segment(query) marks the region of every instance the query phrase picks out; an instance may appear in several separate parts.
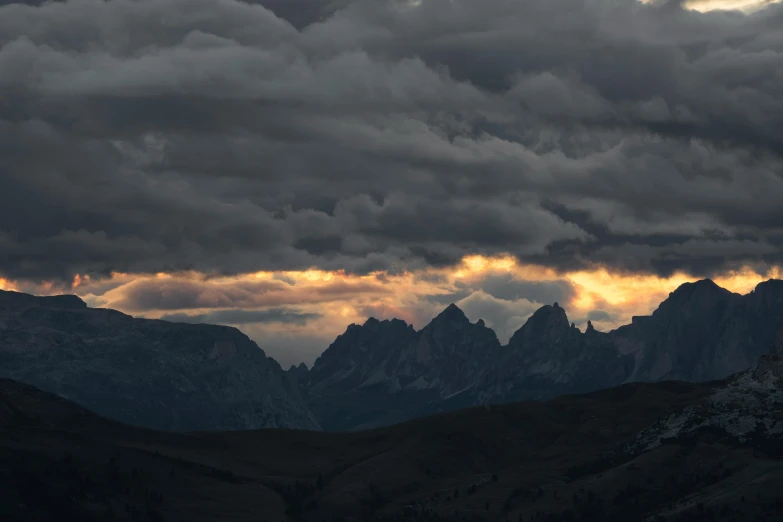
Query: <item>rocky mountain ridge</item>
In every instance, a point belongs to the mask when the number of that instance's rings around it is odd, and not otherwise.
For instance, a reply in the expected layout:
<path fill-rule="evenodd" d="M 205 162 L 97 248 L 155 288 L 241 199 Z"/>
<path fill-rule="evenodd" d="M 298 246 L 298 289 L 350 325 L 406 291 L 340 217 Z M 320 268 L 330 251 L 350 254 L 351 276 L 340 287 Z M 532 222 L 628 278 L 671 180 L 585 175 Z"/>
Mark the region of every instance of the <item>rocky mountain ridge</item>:
<path fill-rule="evenodd" d="M 386 425 L 457 408 L 587 392 L 633 381 L 683 380 L 697 383 L 723 378 L 753 366 L 783 326 L 783 280 L 762 282 L 748 295 L 733 294 L 708 279 L 679 286 L 650 316 L 634 317 L 632 323 L 610 332 L 598 332 L 589 322 L 584 332 L 569 323 L 565 310 L 556 303 L 538 309 L 504 347 L 481 319 L 472 323 L 454 303 L 419 331 L 400 320 L 369 319 L 362 325 L 351 325 L 320 356 L 311 370 L 302 364 L 286 372 L 237 329 L 221 326 L 185 324 L 134 318 L 113 310 L 91 309 L 76 296 L 39 297 L 11 292 L 0 292 L 0 375 L 38 386 L 109 417 L 142 426 L 174 430 L 241 429 L 268 427 L 350 430 Z"/>
<path fill-rule="evenodd" d="M 257 345 L 237 329 L 223 326 L 182 324 L 135 318 L 114 310 L 90 308 L 76 296 L 39 297 L 13 292 L 0 291 L 0 376 L 27 383 L 69 399 L 101 415 L 133 425 L 177 431 L 243 429 L 274 427 L 320 429 L 319 425 L 304 403 L 299 388 L 273 359 L 267 357 Z"/>
<path fill-rule="evenodd" d="M 298 367 L 297 377 L 313 411 L 326 429 L 358 429 L 393 423 L 418 416 L 468 406 L 508 402 L 526 399 L 546 399 L 559 395 L 609 388 L 624 382 L 678 380 L 701 382 L 723 378 L 754 366 L 783 325 L 783 280 L 764 281 L 746 296 L 732 293 L 708 279 L 681 285 L 649 316 L 634 317 L 632 323 L 607 333 L 597 331 L 589 322 L 584 332 L 569 323 L 565 310 L 556 303 L 539 308 L 503 347 L 482 320 L 472 324 L 454 303 L 418 332 L 401 320 L 380 321 L 371 318 L 363 325 L 352 325 L 327 349 L 306 374 Z"/>

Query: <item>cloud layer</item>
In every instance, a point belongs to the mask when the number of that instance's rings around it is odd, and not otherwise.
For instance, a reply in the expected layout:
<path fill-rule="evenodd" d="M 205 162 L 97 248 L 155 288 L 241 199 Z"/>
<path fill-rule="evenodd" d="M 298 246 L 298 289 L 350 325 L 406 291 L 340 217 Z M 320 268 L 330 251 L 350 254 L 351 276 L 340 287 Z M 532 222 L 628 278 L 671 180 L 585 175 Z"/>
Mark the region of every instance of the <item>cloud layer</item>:
<path fill-rule="evenodd" d="M 747 264 L 762 266 L 781 261 L 783 114 L 783 10 L 777 3 L 752 13 L 687 11 L 676 2 L 644 4 L 631 0 L 447 0 L 310 3 L 311 12 L 268 4 L 293 20 L 300 30 L 261 5 L 225 0 L 73 0 L 36 6 L 11 4 L 0 7 L 0 273 L 7 278 L 71 279 L 75 274 L 148 273 L 193 270 L 213 274 L 236 274 L 261 270 L 344 269 L 351 273 L 398 272 L 454 264 L 467 254 L 510 254 L 523 261 L 572 270 L 598 265 L 620 270 L 669 274 L 682 269 L 701 276 Z"/>

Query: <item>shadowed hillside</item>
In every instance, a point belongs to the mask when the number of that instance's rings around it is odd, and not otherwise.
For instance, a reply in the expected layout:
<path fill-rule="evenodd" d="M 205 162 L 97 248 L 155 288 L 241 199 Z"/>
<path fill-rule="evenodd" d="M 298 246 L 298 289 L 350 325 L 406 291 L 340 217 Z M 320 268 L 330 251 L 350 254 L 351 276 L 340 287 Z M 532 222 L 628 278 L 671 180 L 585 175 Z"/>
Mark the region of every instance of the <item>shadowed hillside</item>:
<path fill-rule="evenodd" d="M 50 520 L 248 521 L 417 520 L 774 520 L 781 507 L 778 493 L 783 480 L 779 441 L 742 441 L 719 430 L 685 431 L 647 451 L 631 450 L 640 433 L 673 414 L 699 406 L 727 385 L 723 382 L 700 385 L 680 383 L 632 384 L 584 395 L 563 397 L 547 402 L 529 402 L 456 411 L 371 431 L 342 433 L 271 430 L 219 433 L 175 434 L 143 430 L 104 420 L 62 399 L 6 379 L 0 382 L 0 513 L 3 520 L 39 521 Z"/>

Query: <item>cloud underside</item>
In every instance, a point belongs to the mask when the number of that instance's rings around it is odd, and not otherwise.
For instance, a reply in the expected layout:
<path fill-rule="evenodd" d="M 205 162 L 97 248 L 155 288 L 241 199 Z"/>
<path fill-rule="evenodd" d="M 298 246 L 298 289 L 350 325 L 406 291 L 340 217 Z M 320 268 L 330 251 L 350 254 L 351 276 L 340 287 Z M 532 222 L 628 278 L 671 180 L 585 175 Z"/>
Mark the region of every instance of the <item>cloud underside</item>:
<path fill-rule="evenodd" d="M 780 262 L 783 250 L 782 105 L 783 10 L 775 3 L 753 13 L 688 11 L 671 2 L 649 5 L 631 0 L 447 0 L 310 3 L 311 14 L 273 3 L 267 4 L 298 27 L 259 4 L 222 0 L 77 0 L 33 6 L 10 4 L 0 8 L 0 276 L 12 279 L 71 280 L 75 274 L 149 273 L 191 270 L 214 275 L 316 268 L 357 274 L 405 272 L 452 265 L 468 254 L 510 254 L 520 261 L 568 271 L 598 265 L 625 272 L 710 274 L 747 265 L 762 267 Z"/>

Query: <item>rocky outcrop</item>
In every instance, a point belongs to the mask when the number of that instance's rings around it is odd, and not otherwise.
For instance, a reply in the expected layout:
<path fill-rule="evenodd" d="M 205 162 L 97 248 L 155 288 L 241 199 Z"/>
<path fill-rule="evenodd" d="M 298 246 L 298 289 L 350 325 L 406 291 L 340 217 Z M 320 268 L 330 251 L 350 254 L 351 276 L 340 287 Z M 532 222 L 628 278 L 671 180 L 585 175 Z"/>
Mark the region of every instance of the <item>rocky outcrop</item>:
<path fill-rule="evenodd" d="M 271 427 L 318 429 L 319 425 L 306 406 L 298 388 L 274 360 L 269 358 L 246 336 L 234 328 L 213 325 L 183 324 L 134 318 L 114 310 L 89 308 L 76 296 L 37 297 L 13 292 L 0 292 L 0 376 L 27 383 L 69 399 L 106 417 L 139 426 L 176 431 L 249 429 Z"/>
<path fill-rule="evenodd" d="M 720 383 L 706 399 L 660 420 L 639 434 L 628 446 L 629 452 L 636 453 L 652 450 L 669 440 L 681 439 L 700 431 L 708 430 L 743 444 L 749 443 L 762 450 L 770 447 L 779 448 L 783 438 L 783 331 L 779 331 L 772 349 L 761 357 L 755 366 L 736 375 L 726 381 Z"/>
<path fill-rule="evenodd" d="M 783 330 L 779 330 L 777 334 L 773 346 L 768 354 L 761 356 L 759 362 L 752 371 L 753 379 L 758 382 L 767 382 L 773 387 L 783 392 Z"/>

